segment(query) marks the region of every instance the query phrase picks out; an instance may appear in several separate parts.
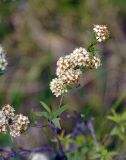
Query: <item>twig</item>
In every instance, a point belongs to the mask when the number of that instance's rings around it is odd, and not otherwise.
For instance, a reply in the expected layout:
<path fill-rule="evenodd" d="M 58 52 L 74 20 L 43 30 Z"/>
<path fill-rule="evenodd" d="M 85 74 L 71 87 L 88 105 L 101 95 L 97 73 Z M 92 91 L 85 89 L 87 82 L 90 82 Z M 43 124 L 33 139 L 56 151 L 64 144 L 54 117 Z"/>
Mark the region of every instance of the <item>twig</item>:
<path fill-rule="evenodd" d="M 96 145 L 96 150 L 98 150 L 98 144 L 95 132 L 94 127 L 92 123 L 92 122 L 91 118 L 89 121 L 88 119 L 87 126 L 90 131 L 94 141 L 95 147 Z"/>
<path fill-rule="evenodd" d="M 49 127 L 49 124 L 42 125 L 38 124 L 32 124 L 34 125 L 30 125 L 30 127 L 34 127 L 41 128 Z"/>
<path fill-rule="evenodd" d="M 53 132 L 57 141 L 58 146 L 60 153 L 61 157 L 65 157 L 64 158 L 63 160 L 67 160 L 65 153 L 60 140 L 58 136 L 57 130 L 55 126 L 54 125 L 49 123 L 50 124 L 42 125 L 37 124 L 30 126 L 33 127 L 40 127 L 38 128 L 45 127 L 49 127 Z M 25 151 L 26 153 L 26 150 L 22 150 Z M 27 149 L 27 151 L 28 151 L 28 150 Z"/>
<path fill-rule="evenodd" d="M 3 153 L 1 152 L 6 153 L 9 155 L 6 157 L 0 156 L 0 158 L 2 158 L 6 160 L 8 160 L 12 157 L 14 157 L 18 156 L 22 157 L 28 154 L 39 152 L 53 152 L 53 148 L 49 146 L 43 146 L 41 147 L 29 149 L 25 149 L 21 148 L 18 150 L 17 151 L 13 148 L 12 148 L 9 150 L 2 148 L 0 148 L 0 153 Z"/>
<path fill-rule="evenodd" d="M 50 127 L 55 135 L 57 142 L 60 153 L 60 154 L 63 159 L 61 160 L 67 160 L 67 158 L 65 152 L 63 148 L 60 140 L 58 135 L 56 127 L 54 125 L 50 124 Z"/>
<path fill-rule="evenodd" d="M 59 109 L 62 105 L 63 99 L 64 96 L 61 96 L 59 107 Z"/>

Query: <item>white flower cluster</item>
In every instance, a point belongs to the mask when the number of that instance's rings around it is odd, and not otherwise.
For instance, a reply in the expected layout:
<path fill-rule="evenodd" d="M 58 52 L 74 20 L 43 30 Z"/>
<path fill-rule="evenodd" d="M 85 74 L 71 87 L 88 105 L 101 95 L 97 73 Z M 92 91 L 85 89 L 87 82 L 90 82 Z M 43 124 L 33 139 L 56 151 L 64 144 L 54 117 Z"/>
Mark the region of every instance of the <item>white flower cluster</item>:
<path fill-rule="evenodd" d="M 79 82 L 80 78 L 80 76 L 82 73 L 80 69 L 76 69 L 76 70 L 71 68 L 65 72 L 62 76 L 62 81 L 67 84 L 73 84 Z"/>
<path fill-rule="evenodd" d="M 9 128 L 10 134 L 10 135 L 14 137 L 19 136 L 20 136 L 21 133 L 27 129 L 29 123 L 30 123 L 28 119 L 28 117 L 21 115 L 23 114 L 15 115 L 14 112 L 15 111 L 14 108 L 9 105 L 5 105 L 0 112 L 0 133 L 6 133 Z"/>
<path fill-rule="evenodd" d="M 90 55 L 85 48 L 79 47 L 81 48 L 77 48 L 73 51 L 74 52 L 70 54 L 71 56 L 71 58 L 75 66 L 88 66 L 90 61 Z"/>
<path fill-rule="evenodd" d="M 52 94 L 53 92 L 56 97 L 57 97 L 64 93 L 66 93 L 68 91 L 67 88 L 66 84 L 64 84 L 61 78 L 55 78 L 51 81 L 50 86 L 51 91 L 52 89 Z"/>
<path fill-rule="evenodd" d="M 13 123 L 14 124 L 10 125 L 10 135 L 14 137 L 19 136 L 20 136 L 20 134 L 26 130 L 28 126 L 29 121 L 28 118 L 29 117 L 24 116 L 21 114 L 17 115 L 16 115 L 13 121 Z"/>
<path fill-rule="evenodd" d="M 94 25 L 93 31 L 95 32 L 97 41 L 100 42 L 104 41 L 109 38 L 110 34 L 110 33 L 106 25 Z"/>
<path fill-rule="evenodd" d="M 53 94 L 57 97 L 63 94 L 64 93 L 68 92 L 67 86 L 73 84 L 78 83 L 80 79 L 82 72 L 80 68 L 82 67 L 97 68 L 101 65 L 100 60 L 95 54 L 93 57 L 92 57 L 88 51 L 84 48 L 80 47 L 80 48 L 75 49 L 71 54 L 67 55 L 64 57 L 60 57 L 58 61 L 57 60 L 57 65 L 56 74 L 58 78 L 54 78 L 51 82 L 50 84 L 50 88 Z"/>
<path fill-rule="evenodd" d="M 66 55 L 65 57 L 60 57 L 58 61 L 57 62 L 57 67 L 56 74 L 59 78 L 60 77 L 64 74 L 64 72 L 72 67 L 73 67 L 73 63 L 70 55 Z"/>
<path fill-rule="evenodd" d="M 4 49 L 3 50 L 2 46 L 0 46 L 0 70 L 1 72 L 5 71 L 7 64 L 8 64 L 6 59 Z"/>

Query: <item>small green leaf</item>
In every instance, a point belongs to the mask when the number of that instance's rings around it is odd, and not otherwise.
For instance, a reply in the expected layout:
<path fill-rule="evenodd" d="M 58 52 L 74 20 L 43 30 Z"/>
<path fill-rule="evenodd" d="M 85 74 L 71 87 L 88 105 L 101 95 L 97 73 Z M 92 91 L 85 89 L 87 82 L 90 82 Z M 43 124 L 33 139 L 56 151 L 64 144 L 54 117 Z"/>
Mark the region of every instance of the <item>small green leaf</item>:
<path fill-rule="evenodd" d="M 112 107 L 112 108 L 117 109 L 117 108 L 126 97 L 126 91 L 124 91 L 115 102 Z"/>
<path fill-rule="evenodd" d="M 40 112 L 40 116 L 47 118 L 49 118 L 49 114 L 46 112 Z"/>
<path fill-rule="evenodd" d="M 67 85 L 67 89 L 70 90 L 74 89 L 75 87 L 71 85 Z"/>
<path fill-rule="evenodd" d="M 101 50 L 102 49 L 96 48 L 94 48 L 94 52 L 100 52 Z"/>
<path fill-rule="evenodd" d="M 117 122 L 116 117 L 112 116 L 107 116 L 107 120 L 108 119 L 112 121 Z"/>
<path fill-rule="evenodd" d="M 31 111 L 30 116 L 32 124 L 35 124 L 36 123 L 36 119 L 35 115 L 33 111 Z"/>
<path fill-rule="evenodd" d="M 91 47 L 90 49 L 89 47 L 89 52 L 100 52 L 102 50 L 95 48 Z"/>
<path fill-rule="evenodd" d="M 120 134 L 120 132 L 118 128 L 116 127 L 111 131 L 111 135 L 116 135 Z"/>
<path fill-rule="evenodd" d="M 51 111 L 48 105 L 41 101 L 40 102 L 40 103 L 49 114 L 51 114 Z"/>
<path fill-rule="evenodd" d="M 56 118 L 62 114 L 62 113 L 68 109 L 68 106 L 66 105 L 62 106 L 61 108 L 57 109 L 57 111 L 53 114 L 54 118 Z"/>
<path fill-rule="evenodd" d="M 56 127 L 60 129 L 61 129 L 60 123 L 58 118 L 54 118 L 53 120 L 52 118 L 52 122 L 55 126 Z"/>
<path fill-rule="evenodd" d="M 93 52 L 94 50 L 95 49 L 91 46 L 88 47 L 88 52 Z"/>
<path fill-rule="evenodd" d="M 88 31 L 88 33 L 92 38 L 95 43 L 96 40 L 96 34 L 94 32 Z"/>

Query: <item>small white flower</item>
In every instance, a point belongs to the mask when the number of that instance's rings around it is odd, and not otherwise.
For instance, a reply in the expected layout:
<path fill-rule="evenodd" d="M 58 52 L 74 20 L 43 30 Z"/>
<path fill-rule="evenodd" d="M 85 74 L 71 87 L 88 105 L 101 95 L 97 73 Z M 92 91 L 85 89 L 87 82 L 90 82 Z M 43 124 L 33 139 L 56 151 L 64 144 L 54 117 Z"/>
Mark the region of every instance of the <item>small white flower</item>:
<path fill-rule="evenodd" d="M 102 39 L 100 38 L 99 37 L 98 42 L 102 42 Z"/>
<path fill-rule="evenodd" d="M 100 42 L 104 41 L 109 38 L 110 34 L 110 33 L 106 25 L 94 25 L 94 26 L 93 30 L 96 35 L 96 38 L 98 42 Z"/>
<path fill-rule="evenodd" d="M 56 97 L 57 97 L 63 94 L 64 93 L 68 92 L 66 84 L 64 84 L 63 80 L 59 78 L 54 78 L 50 83 L 50 88 L 52 92 L 52 94 L 53 92 Z"/>

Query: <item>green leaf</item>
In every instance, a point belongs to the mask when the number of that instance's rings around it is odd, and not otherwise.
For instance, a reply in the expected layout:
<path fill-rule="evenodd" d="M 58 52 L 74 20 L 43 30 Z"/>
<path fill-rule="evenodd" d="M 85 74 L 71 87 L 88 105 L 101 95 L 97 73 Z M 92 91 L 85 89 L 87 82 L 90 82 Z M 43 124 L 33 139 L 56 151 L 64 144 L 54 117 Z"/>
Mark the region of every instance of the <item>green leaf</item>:
<path fill-rule="evenodd" d="M 126 97 L 126 92 L 124 91 L 119 97 L 116 101 L 112 107 L 112 108 L 116 109 Z"/>
<path fill-rule="evenodd" d="M 49 114 L 51 114 L 51 111 L 48 105 L 45 103 L 41 101 L 40 102 L 40 103 Z"/>
<path fill-rule="evenodd" d="M 35 115 L 33 111 L 31 111 L 30 114 L 30 116 L 32 124 L 35 124 L 36 123 L 36 119 Z"/>
<path fill-rule="evenodd" d="M 101 50 L 100 49 L 91 47 L 90 49 L 89 47 L 89 52 L 100 52 Z"/>
<path fill-rule="evenodd" d="M 49 114 L 46 112 L 40 112 L 40 116 L 47 118 L 49 118 Z"/>
<path fill-rule="evenodd" d="M 61 108 L 57 109 L 57 110 L 53 115 L 54 118 L 56 118 L 62 114 L 62 113 L 68 109 L 68 106 L 66 105 L 62 106 Z"/>
<path fill-rule="evenodd" d="M 75 87 L 71 85 L 67 85 L 67 89 L 70 90 L 74 89 Z"/>
<path fill-rule="evenodd" d="M 120 134 L 119 128 L 116 127 L 111 131 L 111 135 L 116 135 Z"/>
<path fill-rule="evenodd" d="M 92 47 L 89 46 L 88 50 L 89 52 L 93 52 L 94 50 L 95 49 L 91 46 Z"/>
<path fill-rule="evenodd" d="M 96 41 L 96 34 L 92 31 L 93 32 L 89 31 L 88 32 L 88 33 L 92 38 L 95 43 Z"/>
<path fill-rule="evenodd" d="M 108 119 L 112 121 L 117 122 L 117 117 L 111 116 L 107 116 L 107 120 Z"/>
<path fill-rule="evenodd" d="M 61 124 L 60 126 L 59 118 L 55 118 L 51 120 L 53 121 L 52 122 L 55 126 L 57 128 L 61 129 Z"/>

